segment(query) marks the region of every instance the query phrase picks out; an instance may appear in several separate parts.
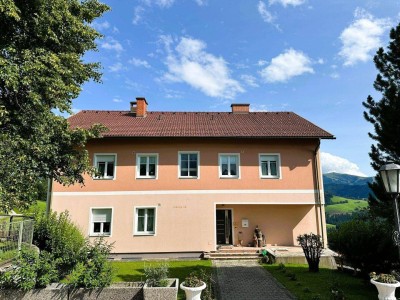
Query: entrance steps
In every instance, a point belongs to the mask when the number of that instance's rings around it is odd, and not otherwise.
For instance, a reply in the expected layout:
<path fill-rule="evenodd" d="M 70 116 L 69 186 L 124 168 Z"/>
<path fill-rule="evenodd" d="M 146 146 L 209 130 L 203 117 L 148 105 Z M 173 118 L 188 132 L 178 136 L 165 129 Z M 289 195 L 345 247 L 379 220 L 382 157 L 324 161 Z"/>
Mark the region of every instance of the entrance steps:
<path fill-rule="evenodd" d="M 222 246 L 216 251 L 205 252 L 203 255 L 203 259 L 220 260 L 258 260 L 260 257 L 261 249 L 263 248 L 247 247 Z"/>
<path fill-rule="evenodd" d="M 217 251 L 203 252 L 203 259 L 220 260 L 258 260 L 262 257 L 261 252 L 264 248 L 268 252 L 268 256 L 274 260 L 277 264 L 281 263 L 286 264 L 290 263 L 299 264 L 307 264 L 302 248 L 298 246 L 275 246 L 267 245 L 267 247 L 260 248 L 254 247 L 239 247 L 227 245 L 228 246 L 218 246 Z M 332 269 L 336 269 L 335 257 L 337 254 L 329 249 L 324 249 L 321 255 L 320 262 L 320 267 L 323 267 Z"/>

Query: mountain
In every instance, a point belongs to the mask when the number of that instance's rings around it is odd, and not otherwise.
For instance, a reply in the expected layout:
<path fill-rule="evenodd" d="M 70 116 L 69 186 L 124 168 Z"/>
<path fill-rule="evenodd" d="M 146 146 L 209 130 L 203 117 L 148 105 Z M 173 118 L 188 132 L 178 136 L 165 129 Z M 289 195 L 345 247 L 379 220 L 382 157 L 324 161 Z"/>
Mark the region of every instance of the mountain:
<path fill-rule="evenodd" d="M 336 173 L 328 173 L 323 175 L 324 189 L 326 195 L 334 195 L 347 198 L 357 199 L 361 199 L 368 198 L 370 191 L 368 186 L 368 182 L 372 182 L 374 179 L 374 177 L 362 177 L 353 175 Z"/>

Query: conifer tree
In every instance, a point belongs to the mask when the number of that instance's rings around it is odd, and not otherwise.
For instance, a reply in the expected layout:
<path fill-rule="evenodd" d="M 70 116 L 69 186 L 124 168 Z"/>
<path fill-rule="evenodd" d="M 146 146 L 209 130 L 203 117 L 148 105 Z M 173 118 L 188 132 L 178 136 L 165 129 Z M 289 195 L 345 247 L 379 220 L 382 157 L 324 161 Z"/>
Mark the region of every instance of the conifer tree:
<path fill-rule="evenodd" d="M 376 102 L 370 95 L 362 105 L 367 109 L 364 113 L 364 118 L 374 126 L 374 132 L 368 135 L 374 140 L 369 155 L 372 161 L 371 164 L 374 170 L 378 171 L 382 165 L 392 162 L 400 164 L 400 23 L 396 28 L 392 28 L 390 32 L 390 41 L 387 49 L 379 48 L 374 58 L 375 65 L 379 72 L 377 75 L 373 85 L 376 91 L 380 92 L 382 96 L 380 100 Z M 377 173 L 374 183 L 369 185 L 373 193 L 369 198 L 370 210 L 372 215 L 386 218 L 393 219 L 393 201 L 385 192 L 381 179 Z"/>

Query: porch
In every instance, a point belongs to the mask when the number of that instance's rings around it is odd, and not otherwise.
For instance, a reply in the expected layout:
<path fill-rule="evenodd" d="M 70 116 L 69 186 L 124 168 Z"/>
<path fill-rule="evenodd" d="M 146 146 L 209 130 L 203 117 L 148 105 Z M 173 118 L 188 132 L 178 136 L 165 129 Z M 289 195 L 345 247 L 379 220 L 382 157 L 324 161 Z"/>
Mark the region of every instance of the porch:
<path fill-rule="evenodd" d="M 270 255 L 274 257 L 277 264 L 281 263 L 286 264 L 290 263 L 295 264 L 307 264 L 307 262 L 302 249 L 300 246 L 284 246 L 267 244 L 267 247 L 247 247 L 227 245 L 221 246 L 218 247 L 217 251 L 204 252 L 203 255 L 204 259 L 219 260 L 256 260 L 260 259 L 262 250 L 265 249 Z M 336 253 L 327 248 L 322 251 L 320 262 L 320 267 L 332 269 L 336 269 L 337 267 L 335 260 Z"/>

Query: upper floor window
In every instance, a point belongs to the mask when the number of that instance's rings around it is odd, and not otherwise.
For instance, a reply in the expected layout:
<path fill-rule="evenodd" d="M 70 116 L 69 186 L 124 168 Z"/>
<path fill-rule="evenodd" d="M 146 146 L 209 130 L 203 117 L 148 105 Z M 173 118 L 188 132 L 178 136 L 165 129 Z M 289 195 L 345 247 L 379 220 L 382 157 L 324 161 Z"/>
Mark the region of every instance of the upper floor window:
<path fill-rule="evenodd" d="M 110 208 L 93 208 L 91 211 L 91 227 L 90 234 L 93 235 L 105 235 L 107 236 L 111 235 L 111 227 L 112 209 Z"/>
<path fill-rule="evenodd" d="M 135 210 L 135 234 L 140 235 L 154 235 L 155 233 L 156 219 L 156 208 L 154 207 L 137 207 Z"/>
<path fill-rule="evenodd" d="M 280 178 L 280 156 L 277 154 L 260 154 L 260 172 L 261 178 Z"/>
<path fill-rule="evenodd" d="M 220 153 L 219 158 L 220 177 L 227 178 L 239 178 L 239 154 L 221 154 Z"/>
<path fill-rule="evenodd" d="M 198 178 L 199 176 L 199 153 L 197 152 L 179 152 L 179 177 L 182 178 Z"/>
<path fill-rule="evenodd" d="M 157 174 L 158 156 L 157 154 L 137 154 L 137 178 L 157 178 Z"/>
<path fill-rule="evenodd" d="M 100 179 L 114 179 L 115 177 L 116 155 L 114 154 L 95 154 L 94 163 L 96 170 L 95 178 Z"/>

